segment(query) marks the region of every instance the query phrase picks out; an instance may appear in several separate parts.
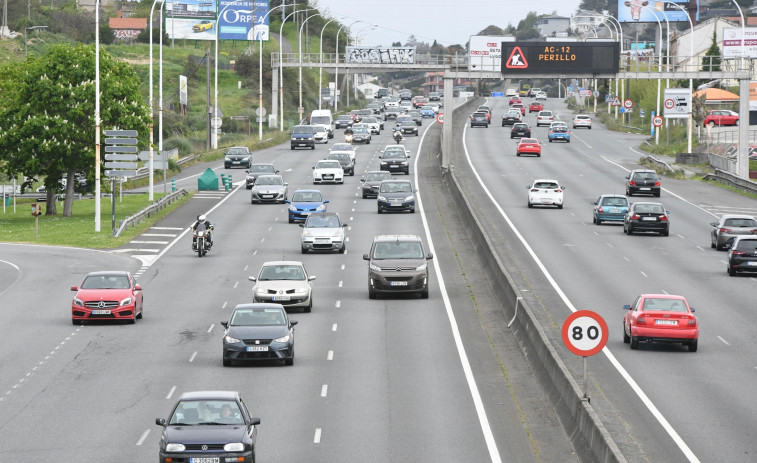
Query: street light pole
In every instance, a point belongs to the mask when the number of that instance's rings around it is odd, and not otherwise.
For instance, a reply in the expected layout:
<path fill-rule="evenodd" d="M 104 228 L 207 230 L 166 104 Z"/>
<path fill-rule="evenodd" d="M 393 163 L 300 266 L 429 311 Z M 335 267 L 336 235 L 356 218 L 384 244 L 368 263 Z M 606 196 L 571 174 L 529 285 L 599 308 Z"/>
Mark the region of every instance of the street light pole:
<path fill-rule="evenodd" d="M 299 105 L 298 107 L 299 121 L 302 121 L 303 117 L 303 111 L 304 111 L 302 99 L 302 66 L 303 62 L 302 41 L 302 32 L 304 27 L 308 20 L 312 18 L 317 16 L 321 16 L 320 12 L 307 17 L 302 23 L 299 30 L 298 39 L 299 63 Z"/>
<path fill-rule="evenodd" d="M 263 88 L 262 84 L 263 78 L 262 68 L 263 56 L 263 45 L 262 35 L 254 34 L 258 39 L 259 45 L 259 104 L 258 108 L 263 108 Z M 276 7 L 270 9 L 263 17 L 261 23 L 264 24 L 267 17 L 275 10 L 280 8 L 284 8 L 287 4 L 283 3 Z M 262 121 L 263 116 L 259 116 L 261 117 L 261 122 L 258 123 L 259 140 L 262 140 Z M 269 37 L 270 35 L 270 27 L 269 29 Z"/>
<path fill-rule="evenodd" d="M 95 232 L 101 232 L 100 220 L 101 216 L 100 194 L 100 127 L 101 123 L 100 118 L 100 80 L 99 76 L 100 72 L 99 51 L 99 0 L 95 0 L 95 38 L 96 42 L 95 55 L 95 112 L 94 116 L 95 120 Z"/>
<path fill-rule="evenodd" d="M 284 100 L 283 87 L 283 46 L 282 48 L 283 40 L 283 28 L 285 23 L 288 18 L 295 14 L 299 12 L 304 12 L 313 10 L 311 8 L 300 10 L 296 10 L 296 4 L 294 4 L 295 10 L 284 18 L 282 21 L 280 29 L 279 52 L 279 58 L 280 62 L 279 69 L 279 89 L 280 111 L 280 131 L 284 132 L 284 127 L 283 120 L 284 105 L 283 98 Z"/>
<path fill-rule="evenodd" d="M 656 112 L 655 114 L 659 116 L 660 112 L 661 82 L 661 78 L 658 77 L 657 93 L 657 97 Z M 662 24 L 656 12 L 653 8 L 646 6 L 641 7 L 646 8 L 650 10 L 654 15 L 658 23 L 660 40 L 662 40 Z M 662 47 L 661 44 L 659 48 L 658 59 L 658 73 L 661 74 L 662 72 Z M 659 128 L 655 132 L 655 144 L 657 145 L 659 142 Z"/>
<path fill-rule="evenodd" d="M 215 46 L 214 80 L 214 104 L 213 115 L 214 121 L 218 116 L 218 67 L 219 29 L 220 19 L 216 21 Z M 211 137 L 212 149 L 217 149 L 218 145 L 218 137 L 217 128 L 212 128 L 213 124 L 211 123 L 212 136 Z M 232 6 L 236 5 L 242 2 L 244 0 L 234 0 L 225 6 L 218 14 L 217 18 L 221 17 L 225 10 Z"/>
<path fill-rule="evenodd" d="M 153 165 L 154 154 L 153 150 L 154 132 L 154 123 L 153 80 L 153 53 L 152 30 L 154 9 L 157 3 L 161 2 L 161 11 L 163 7 L 163 0 L 154 0 L 150 12 L 149 35 L 149 100 L 150 114 L 149 137 L 149 182 L 148 197 L 149 201 L 154 201 L 154 188 Z"/>
<path fill-rule="evenodd" d="M 672 2 L 668 4 L 676 7 L 685 13 L 686 17 L 690 24 L 690 51 L 689 49 L 690 57 L 690 63 L 694 63 L 694 26 L 688 12 L 678 4 Z M 687 152 L 692 153 L 693 123 L 693 111 L 690 110 L 688 120 L 688 129 Z M 693 79 L 689 78 L 689 91 L 693 99 Z M 698 10 L 698 3 L 697 8 Z"/>
<path fill-rule="evenodd" d="M 369 25 L 357 31 L 354 37 L 353 44 L 359 44 L 359 37 L 362 32 L 368 29 L 374 30 L 379 25 L 373 24 L 369 24 Z M 355 100 L 358 96 L 357 91 L 357 80 L 358 73 L 354 73 L 354 78 L 353 89 Z"/>
<path fill-rule="evenodd" d="M 336 36 L 336 44 L 335 73 L 335 99 L 334 108 L 335 114 L 338 110 L 339 94 L 339 84 L 338 75 L 339 65 L 338 67 L 339 59 L 339 45 L 338 47 L 339 39 L 339 35 L 342 29 L 346 27 L 349 29 L 351 26 L 359 22 L 363 22 L 358 20 L 353 22 L 348 26 L 342 25 L 338 30 Z"/>
<path fill-rule="evenodd" d="M 319 92 L 318 99 L 318 109 L 320 110 L 322 107 L 322 95 L 320 94 L 322 87 L 322 82 L 323 60 L 323 35 L 325 31 L 327 25 L 331 22 L 335 21 L 335 18 L 332 18 L 323 25 L 322 30 L 320 36 L 320 43 L 319 47 L 320 55 L 319 78 L 319 82 L 318 91 Z"/>

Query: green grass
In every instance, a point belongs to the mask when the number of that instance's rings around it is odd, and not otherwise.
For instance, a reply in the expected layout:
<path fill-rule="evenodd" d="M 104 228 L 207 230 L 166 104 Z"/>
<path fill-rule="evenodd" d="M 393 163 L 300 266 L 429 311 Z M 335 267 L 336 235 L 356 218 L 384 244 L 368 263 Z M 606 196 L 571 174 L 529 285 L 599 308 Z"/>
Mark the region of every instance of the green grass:
<path fill-rule="evenodd" d="M 101 198 L 101 232 L 95 232 L 95 199 L 74 200 L 72 217 L 62 217 L 62 203 L 58 204 L 58 216 L 38 216 L 38 234 L 35 240 L 35 219 L 31 214 L 31 203 L 37 201 L 32 198 L 18 198 L 16 205 L 16 214 L 13 213 L 13 206 L 6 206 L 4 215 L 0 209 L 0 242 L 7 242 L 41 244 L 101 249 L 107 249 L 120 247 L 147 230 L 151 226 L 191 198 L 192 193 L 164 208 L 142 223 L 131 229 L 126 230 L 121 236 L 116 238 L 112 236 L 112 204 L 109 198 Z M 143 195 L 125 195 L 122 201 L 116 196 L 116 228 L 120 220 L 137 212 L 150 204 L 147 194 Z M 164 195 L 156 192 L 155 201 Z"/>

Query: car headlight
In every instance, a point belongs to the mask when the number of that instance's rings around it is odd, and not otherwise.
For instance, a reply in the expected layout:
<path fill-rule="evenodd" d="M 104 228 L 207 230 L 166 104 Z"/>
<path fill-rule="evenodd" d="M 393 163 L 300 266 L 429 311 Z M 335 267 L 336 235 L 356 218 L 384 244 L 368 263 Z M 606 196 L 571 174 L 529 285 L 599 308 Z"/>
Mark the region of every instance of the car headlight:
<path fill-rule="evenodd" d="M 253 188 L 251 192 L 253 194 L 258 195 L 258 190 L 255 188 Z"/>
<path fill-rule="evenodd" d="M 226 335 L 225 337 L 224 335 L 224 342 L 228 344 L 233 344 L 242 342 L 242 341 L 236 338 Z"/>
<path fill-rule="evenodd" d="M 120 301 L 119 306 L 123 306 L 131 304 L 133 300 L 131 296 Z"/>
<path fill-rule="evenodd" d="M 290 334 L 286 334 L 285 336 L 278 338 L 274 339 L 273 342 L 279 342 L 284 343 L 288 342 L 290 338 Z"/>
<path fill-rule="evenodd" d="M 409 164 L 408 163 L 407 161 L 403 161 L 402 163 L 401 161 L 401 165 L 405 166 Z"/>
<path fill-rule="evenodd" d="M 308 238 L 312 237 L 312 233 L 310 231 L 306 230 L 305 229 L 302 233 L 302 237 L 306 237 Z"/>
<path fill-rule="evenodd" d="M 292 204 L 289 207 L 289 211 L 296 212 L 297 210 L 296 206 Z"/>
<path fill-rule="evenodd" d="M 181 452 L 185 451 L 185 447 L 183 444 L 177 443 L 170 443 L 166 444 L 166 452 Z"/>
<path fill-rule="evenodd" d="M 309 288 L 307 287 L 302 287 L 295 290 L 295 292 L 299 293 L 303 293 L 307 294 L 309 292 Z"/>
<path fill-rule="evenodd" d="M 387 201 L 386 197 L 385 197 L 381 195 L 380 194 L 377 198 L 378 201 Z"/>
<path fill-rule="evenodd" d="M 264 294 L 268 291 L 264 288 L 255 288 L 254 291 L 257 294 Z"/>
<path fill-rule="evenodd" d="M 427 268 L 427 263 L 424 263 L 422 264 L 416 268 L 416 271 L 425 271 Z"/>
<path fill-rule="evenodd" d="M 316 209 L 316 211 L 322 211 L 326 209 L 326 205 L 324 204 L 319 205 Z"/>
<path fill-rule="evenodd" d="M 291 141 L 297 141 L 297 138 L 291 138 Z"/>
<path fill-rule="evenodd" d="M 372 263 L 370 265 L 369 263 L 369 268 L 374 271 L 381 271 L 381 268 L 378 266 Z"/>
<path fill-rule="evenodd" d="M 224 445 L 224 451 L 229 452 L 240 452 L 244 451 L 244 444 L 242 443 L 229 443 Z"/>
<path fill-rule="evenodd" d="M 387 165 L 387 162 L 383 161 L 381 161 L 380 164 L 383 165 Z"/>
<path fill-rule="evenodd" d="M 84 304 L 82 300 L 77 297 L 74 297 L 73 299 L 73 303 L 78 306 L 84 306 Z"/>
<path fill-rule="evenodd" d="M 413 195 L 406 197 L 404 200 L 405 202 L 414 200 L 414 196 Z"/>

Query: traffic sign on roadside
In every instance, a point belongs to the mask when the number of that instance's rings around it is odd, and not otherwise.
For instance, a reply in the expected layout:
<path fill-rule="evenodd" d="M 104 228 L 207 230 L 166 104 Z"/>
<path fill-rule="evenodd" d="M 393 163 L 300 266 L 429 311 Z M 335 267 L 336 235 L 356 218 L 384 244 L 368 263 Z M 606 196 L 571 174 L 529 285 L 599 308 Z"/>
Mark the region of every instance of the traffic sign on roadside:
<path fill-rule="evenodd" d="M 562 338 L 567 348 L 573 353 L 580 356 L 591 356 L 602 350 L 606 344 L 608 337 L 608 330 L 607 325 L 603 318 L 597 313 L 587 310 L 581 310 L 569 315 L 565 321 L 562 328 Z"/>
<path fill-rule="evenodd" d="M 654 126 L 657 127 L 661 127 L 663 124 L 663 118 L 659 116 L 655 116 L 652 120 Z"/>
<path fill-rule="evenodd" d="M 133 177 L 137 175 L 137 171 L 135 170 L 105 170 L 104 175 L 108 177 Z"/>
<path fill-rule="evenodd" d="M 439 124 L 443 124 L 443 117 L 444 113 L 440 113 L 436 115 L 436 120 Z"/>
<path fill-rule="evenodd" d="M 165 151 L 161 152 L 154 150 L 153 153 L 153 163 L 157 160 L 167 160 L 167 154 Z M 140 151 L 138 155 L 139 160 L 145 161 L 149 161 L 150 157 L 149 156 L 149 151 Z"/>
<path fill-rule="evenodd" d="M 137 162 L 105 162 L 104 166 L 107 169 L 137 169 Z"/>
<path fill-rule="evenodd" d="M 115 154 L 109 153 L 105 155 L 105 161 L 137 161 L 138 159 L 137 155 L 131 154 Z"/>
<path fill-rule="evenodd" d="M 633 101 L 629 99 L 627 99 L 623 102 L 623 106 L 627 109 L 629 109 L 633 107 Z"/>
<path fill-rule="evenodd" d="M 621 103 L 618 97 L 616 95 L 612 101 L 611 106 L 621 106 Z"/>

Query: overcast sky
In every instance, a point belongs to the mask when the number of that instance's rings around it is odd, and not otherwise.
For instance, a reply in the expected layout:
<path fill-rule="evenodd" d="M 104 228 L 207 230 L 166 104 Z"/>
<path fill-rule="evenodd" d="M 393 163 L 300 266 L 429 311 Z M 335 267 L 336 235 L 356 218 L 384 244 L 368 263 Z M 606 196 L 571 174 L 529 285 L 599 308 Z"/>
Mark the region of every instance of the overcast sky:
<path fill-rule="evenodd" d="M 316 0 L 320 11 L 329 13 L 338 19 L 345 17 L 341 22 L 348 25 L 357 19 L 365 22 L 355 24 L 352 28 L 354 34 L 360 32 L 363 45 L 376 45 L 389 46 L 394 42 L 398 41 L 404 44 L 412 34 L 420 41 L 431 44 L 435 40 L 444 45 L 460 44 L 465 45 L 471 35 L 475 35 L 490 24 L 503 28 L 510 24 L 516 27 L 529 11 L 534 11 L 538 14 L 551 14 L 555 12 L 561 16 L 570 17 L 578 7 L 580 0 L 379 0 L 374 2 L 362 0 Z M 372 24 L 379 25 L 375 30 L 363 29 Z"/>

